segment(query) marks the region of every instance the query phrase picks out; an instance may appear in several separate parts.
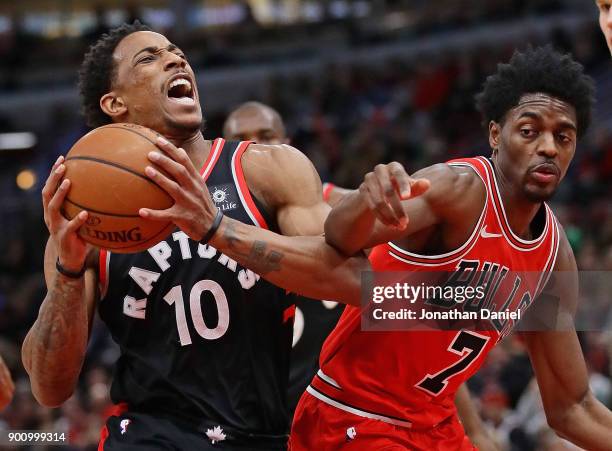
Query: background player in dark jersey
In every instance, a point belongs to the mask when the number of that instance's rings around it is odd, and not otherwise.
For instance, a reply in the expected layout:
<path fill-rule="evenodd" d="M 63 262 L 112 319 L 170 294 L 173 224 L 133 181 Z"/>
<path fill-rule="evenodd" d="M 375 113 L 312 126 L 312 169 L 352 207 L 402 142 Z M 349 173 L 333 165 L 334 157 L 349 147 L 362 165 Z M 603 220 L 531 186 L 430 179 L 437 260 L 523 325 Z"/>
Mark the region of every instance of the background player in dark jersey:
<path fill-rule="evenodd" d="M 333 301 L 320 302 L 297 296 L 294 329 L 293 348 L 291 354 L 291 367 L 289 385 L 289 400 L 290 412 L 293 413 L 299 399 L 304 392 L 317 371 L 319 354 L 324 341 L 337 322 L 343 310 L 343 305 Z M 264 144 L 290 143 L 285 126 L 279 113 L 267 105 L 257 102 L 247 102 L 234 109 L 228 116 L 223 127 L 224 137 L 229 140 L 249 140 Z M 464 385 L 457 391 L 456 403 L 460 417 L 470 439 L 481 451 L 492 451 L 498 448 L 487 432 L 470 397 L 468 388 Z M 332 206 L 352 190 L 336 187 L 331 184 L 324 184 L 324 199 Z"/>
<path fill-rule="evenodd" d="M 23 344 L 22 358 L 31 380 L 33 395 L 45 406 L 60 406 L 73 392 L 81 369 L 96 305 L 122 352 L 115 369 L 111 394 L 115 403 L 123 403 L 121 414 L 108 418 L 102 449 L 181 449 L 203 449 L 223 442 L 222 449 L 284 449 L 288 424 L 286 393 L 293 307 L 286 302 L 284 289 L 319 298 L 334 298 L 347 303 L 358 300 L 360 270 L 366 259 L 342 257 L 320 237 L 329 207 L 322 202 L 320 178 L 308 160 L 296 150 L 286 146 L 243 145 L 205 141 L 201 132 L 202 117 L 195 77 L 183 53 L 164 37 L 136 23 L 119 27 L 101 38 L 87 53 L 79 75 L 84 112 L 91 127 L 113 122 L 129 122 L 150 127 L 166 137 L 158 142 L 161 151 L 152 154 L 147 174 L 174 197 L 175 205 L 166 211 L 142 211 L 141 215 L 156 219 L 169 218 L 180 228 L 147 252 L 128 255 L 116 255 L 87 246 L 75 232 L 88 219 L 85 211 L 69 222 L 60 214 L 60 206 L 70 187 L 68 179 L 59 184 L 65 169 L 62 158 L 57 160 L 42 192 L 45 221 L 51 235 L 45 251 L 45 275 L 48 291 L 37 318 Z M 203 180 L 217 193 L 214 204 Z M 156 166 L 162 167 L 173 179 L 160 176 Z"/>
<path fill-rule="evenodd" d="M 550 283 L 530 307 L 529 316 L 549 320 L 552 314 L 560 320 L 554 330 L 521 331 L 535 372 L 548 422 L 561 436 L 586 449 L 612 449 L 612 413 L 596 399 L 589 388 L 588 374 L 572 317 L 578 297 L 578 279 L 574 255 L 562 229 L 544 202 L 551 198 L 568 169 L 575 152 L 577 137 L 588 129 L 593 99 L 592 80 L 583 74 L 583 68 L 569 56 L 556 54 L 550 47 L 515 53 L 509 64 L 499 65 L 497 73 L 487 79 L 478 103 L 488 127 L 492 158 L 465 159 L 481 165 L 481 170 L 442 164 L 426 168 L 409 177 L 399 163 L 380 165 L 367 175 L 359 190 L 346 196 L 327 218 L 326 236 L 330 243 L 349 254 L 384 242 L 371 253 L 371 264 L 380 271 L 410 267 L 414 270 L 426 270 L 436 265 L 449 271 L 463 258 L 502 262 L 512 271 L 533 271 L 528 264 L 537 264 L 539 276 L 554 268 L 566 284 L 559 293 Z M 361 354 L 351 353 L 352 344 L 368 338 L 344 320 L 356 310 L 348 307 L 324 346 L 320 367 L 339 390 L 322 388 L 316 379 L 298 405 L 290 444 L 297 450 L 335 435 L 342 440 L 342 415 L 348 425 L 357 423 L 356 407 L 367 405 L 372 413 L 387 408 L 385 413 L 406 421 L 418 416 L 419 431 L 392 427 L 379 415 L 379 426 L 362 423 L 366 434 L 389 432 L 379 444 L 411 443 L 411 449 L 437 449 L 436 444 L 455 436 L 454 444 L 468 450 L 459 426 L 441 436 L 440 417 L 455 422 L 452 408 L 441 408 L 458 384 L 475 371 L 486 354 L 485 345 L 467 367 L 459 367 L 443 341 L 464 332 L 430 331 L 431 342 L 440 338 L 441 343 L 421 354 L 401 347 L 401 336 L 390 332 L 370 335 L 372 353 L 385 345 L 387 337 L 397 344 L 398 355 L 386 354 L 376 368 L 387 358 L 407 359 L 405 367 L 394 361 L 389 364 L 404 371 L 398 377 L 406 383 L 386 395 L 362 391 L 369 386 L 366 378 L 384 378 L 384 373 L 350 377 L 372 363 L 373 355 L 360 346 Z M 491 348 L 502 334 L 486 331 Z M 322 434 L 313 436 L 309 424 L 316 422 Z M 529 293 L 529 301 L 540 292 L 535 283 Z M 405 332 L 409 344 L 412 336 L 423 337 L 418 332 Z M 417 404 L 419 412 L 406 407 L 406 403 Z M 355 447 L 358 443 L 360 426 L 356 426 Z M 537 249 L 547 239 L 548 246 Z M 402 400 L 393 407 L 396 397 Z"/>

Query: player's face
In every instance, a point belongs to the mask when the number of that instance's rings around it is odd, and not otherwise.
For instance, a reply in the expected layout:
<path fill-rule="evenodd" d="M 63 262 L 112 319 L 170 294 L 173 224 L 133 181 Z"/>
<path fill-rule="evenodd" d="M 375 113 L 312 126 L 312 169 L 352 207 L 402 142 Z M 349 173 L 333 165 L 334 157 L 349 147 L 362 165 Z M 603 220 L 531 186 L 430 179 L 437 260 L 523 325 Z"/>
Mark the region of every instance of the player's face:
<path fill-rule="evenodd" d="M 202 122 L 202 115 L 194 73 L 182 52 L 163 35 L 148 31 L 141 31 L 130 34 L 119 43 L 113 55 L 116 66 L 116 75 L 112 88 L 122 100 L 127 108 L 126 115 L 119 118 L 123 121 L 134 123 L 148 127 L 168 137 L 180 137 L 189 136 L 200 129 Z"/>
<path fill-rule="evenodd" d="M 248 110 L 244 112 L 238 112 L 230 117 L 225 127 L 225 138 L 230 140 L 247 141 L 252 141 L 259 144 L 283 144 L 288 142 L 283 129 L 280 125 L 279 121 L 273 113 L 267 110 L 261 109 L 255 110 Z"/>
<path fill-rule="evenodd" d="M 493 146 L 498 148 L 495 159 L 503 178 L 512 186 L 519 188 L 527 199 L 534 202 L 542 202 L 552 197 L 566 172 L 575 152 L 577 136 L 577 122 L 575 108 L 566 102 L 545 94 L 526 94 L 520 100 L 518 106 L 508 112 L 501 127 L 492 126 L 490 139 Z"/>
<path fill-rule="evenodd" d="M 603 33 L 611 53 L 612 55 L 612 0 L 597 0 L 596 3 L 598 7 L 599 11 L 599 21 L 600 27 Z"/>

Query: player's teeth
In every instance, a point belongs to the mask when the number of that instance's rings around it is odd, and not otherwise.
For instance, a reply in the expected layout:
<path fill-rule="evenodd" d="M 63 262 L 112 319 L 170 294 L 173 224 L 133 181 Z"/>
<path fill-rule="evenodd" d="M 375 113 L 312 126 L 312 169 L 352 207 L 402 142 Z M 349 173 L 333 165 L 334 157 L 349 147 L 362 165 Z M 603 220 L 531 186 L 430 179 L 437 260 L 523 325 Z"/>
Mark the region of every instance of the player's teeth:
<path fill-rule="evenodd" d="M 178 79 L 171 82 L 170 87 L 171 88 L 176 87 L 174 86 L 184 85 L 188 86 L 191 91 L 191 84 L 188 80 L 184 79 Z"/>

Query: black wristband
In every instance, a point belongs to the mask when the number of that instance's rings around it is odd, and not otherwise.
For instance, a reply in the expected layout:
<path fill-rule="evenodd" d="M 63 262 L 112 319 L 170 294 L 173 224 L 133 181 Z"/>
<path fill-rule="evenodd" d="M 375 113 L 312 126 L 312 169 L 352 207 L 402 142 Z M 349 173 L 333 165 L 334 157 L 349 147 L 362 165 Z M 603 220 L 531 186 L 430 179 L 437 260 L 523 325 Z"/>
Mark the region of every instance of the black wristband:
<path fill-rule="evenodd" d="M 79 272 L 75 272 L 68 270 L 61 266 L 60 262 L 58 257 L 56 261 L 56 268 L 59 273 L 69 278 L 78 279 L 82 277 L 85 272 L 86 268 L 86 267 L 85 263 Z"/>
<path fill-rule="evenodd" d="M 210 228 L 204 236 L 199 242 L 202 244 L 206 244 L 211 239 L 218 229 L 222 220 L 224 215 L 220 209 L 218 209 L 217 213 Z"/>

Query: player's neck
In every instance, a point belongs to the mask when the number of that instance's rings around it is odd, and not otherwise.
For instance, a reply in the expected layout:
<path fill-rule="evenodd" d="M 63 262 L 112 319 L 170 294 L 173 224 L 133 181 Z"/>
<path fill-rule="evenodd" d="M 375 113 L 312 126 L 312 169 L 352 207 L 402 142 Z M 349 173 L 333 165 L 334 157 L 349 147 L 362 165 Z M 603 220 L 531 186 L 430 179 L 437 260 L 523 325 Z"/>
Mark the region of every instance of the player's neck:
<path fill-rule="evenodd" d="M 197 133 L 187 139 L 177 140 L 171 138 L 170 141 L 176 146 L 184 149 L 196 168 L 200 168 L 206 160 L 212 147 L 212 142 L 204 139 L 202 132 L 198 131 Z"/>
<path fill-rule="evenodd" d="M 512 231 L 518 236 L 523 239 L 531 239 L 530 226 L 542 204 L 541 202 L 534 202 L 527 199 L 518 186 L 509 182 L 504 179 L 503 175 L 496 171 L 498 182 L 498 187 L 500 195 L 509 225 Z"/>

